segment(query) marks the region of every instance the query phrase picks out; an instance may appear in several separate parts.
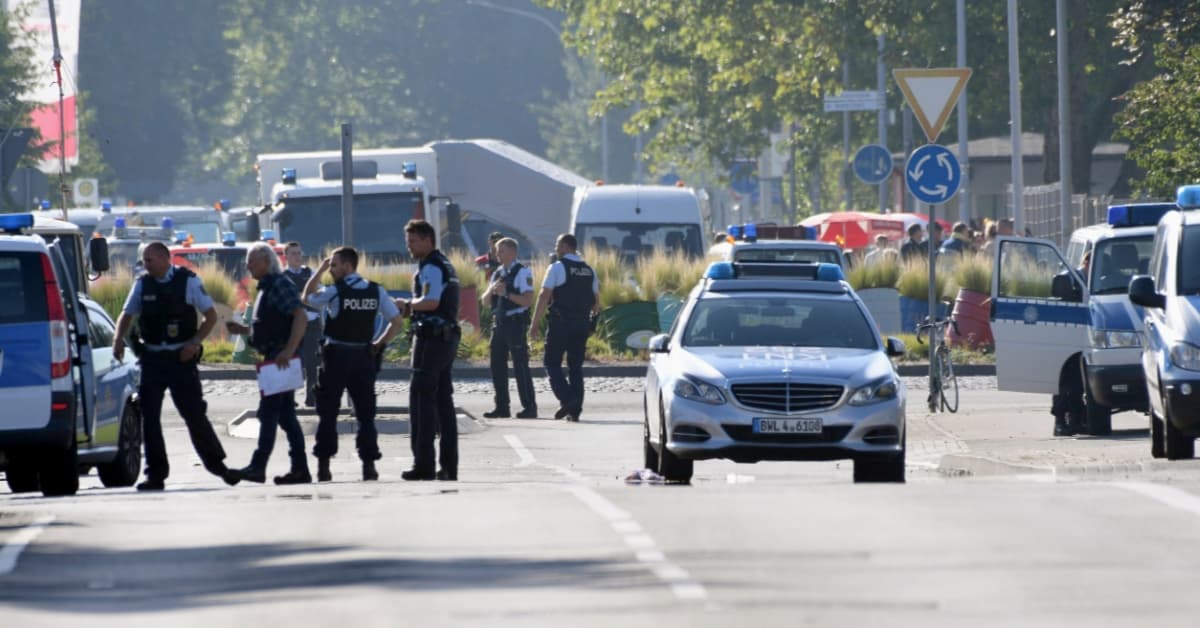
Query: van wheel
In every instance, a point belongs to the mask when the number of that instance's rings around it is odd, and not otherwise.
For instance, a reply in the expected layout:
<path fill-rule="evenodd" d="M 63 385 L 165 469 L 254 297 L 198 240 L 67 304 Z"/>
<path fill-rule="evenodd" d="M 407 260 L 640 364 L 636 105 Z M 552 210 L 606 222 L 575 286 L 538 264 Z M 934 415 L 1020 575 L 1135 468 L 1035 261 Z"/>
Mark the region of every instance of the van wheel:
<path fill-rule="evenodd" d="M 127 403 L 122 414 L 118 440 L 118 451 L 112 462 L 103 464 L 97 466 L 98 474 L 105 487 L 123 487 L 132 486 L 139 477 L 141 462 L 141 443 L 140 414 L 135 404 Z"/>
<path fill-rule="evenodd" d="M 73 495 L 78 491 L 79 481 L 76 446 L 73 442 L 67 450 L 52 450 L 45 452 L 40 471 L 40 484 L 44 496 L 64 496 Z"/>
<path fill-rule="evenodd" d="M 643 453 L 644 457 L 643 468 L 657 471 L 659 464 L 659 455 L 650 441 L 650 431 L 648 409 L 648 403 L 644 397 L 644 406 Z"/>
<path fill-rule="evenodd" d="M 1186 434 L 1174 426 L 1171 422 L 1169 415 L 1163 417 L 1164 419 L 1164 427 L 1165 445 L 1164 449 L 1165 457 L 1169 460 L 1173 460 L 1190 459 L 1194 457 L 1195 442 L 1194 438 Z"/>
<path fill-rule="evenodd" d="M 1104 406 L 1095 401 L 1090 394 L 1085 394 L 1085 408 L 1087 432 L 1091 435 L 1098 436 L 1106 436 L 1111 434 L 1112 428 L 1112 408 Z"/>
<path fill-rule="evenodd" d="M 35 466 L 16 463 L 12 463 L 7 469 L 5 473 L 7 483 L 12 493 L 22 493 L 36 491 L 39 487 L 38 473 Z"/>
<path fill-rule="evenodd" d="M 659 404 L 660 415 L 659 422 L 659 442 L 660 442 L 658 471 L 667 481 L 683 483 L 689 483 L 694 471 L 694 464 L 692 460 L 680 458 L 668 450 L 667 443 L 669 442 L 665 424 L 665 413 L 660 399 Z"/>

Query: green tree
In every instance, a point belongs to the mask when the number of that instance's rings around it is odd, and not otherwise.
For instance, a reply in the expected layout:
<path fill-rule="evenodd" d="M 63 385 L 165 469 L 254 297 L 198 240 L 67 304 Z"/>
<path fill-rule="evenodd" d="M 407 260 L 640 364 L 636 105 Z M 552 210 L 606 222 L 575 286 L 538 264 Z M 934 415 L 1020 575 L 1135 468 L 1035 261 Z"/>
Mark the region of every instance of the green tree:
<path fill-rule="evenodd" d="M 27 93 L 35 79 L 35 69 L 31 44 L 28 37 L 18 26 L 21 16 L 29 9 L 25 7 L 9 13 L 0 10 L 0 49 L 7 52 L 0 56 L 0 146 L 9 139 L 9 129 L 27 127 L 30 123 L 31 103 L 21 99 L 21 95 Z M 27 163 L 38 156 L 44 147 L 38 149 L 39 138 L 34 138 L 24 159 Z M 6 208 L 13 207 L 5 188 L 0 203 Z"/>

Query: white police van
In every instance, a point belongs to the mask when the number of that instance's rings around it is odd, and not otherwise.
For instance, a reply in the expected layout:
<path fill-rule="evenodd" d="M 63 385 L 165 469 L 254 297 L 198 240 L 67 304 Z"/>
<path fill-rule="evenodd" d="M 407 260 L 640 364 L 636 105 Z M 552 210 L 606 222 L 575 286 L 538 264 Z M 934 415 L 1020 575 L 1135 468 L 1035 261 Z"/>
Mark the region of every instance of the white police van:
<path fill-rule="evenodd" d="M 994 252 L 990 320 L 995 341 L 998 390 L 1051 394 L 1056 436 L 1081 432 L 1096 435 L 1110 434 L 1112 412 L 1146 409 L 1147 397 L 1140 361 L 1143 312 L 1128 301 L 1127 290 L 1132 277 L 1145 272 L 1152 252 L 1155 227 L 1164 213 L 1178 208 L 1174 203 L 1147 203 L 1110 206 L 1106 223 L 1075 230 L 1065 255 L 1049 240 L 1001 236 Z"/>
<path fill-rule="evenodd" d="M 80 230 L 70 223 L 26 214 L 0 214 L 0 320 L 0 467 L 12 492 L 41 491 L 47 495 L 68 495 L 77 492 L 80 471 L 95 465 L 105 486 L 130 486 L 136 481 L 140 468 L 140 417 L 136 404 L 138 368 L 133 362 L 118 362 L 113 358 L 111 347 L 115 326 L 101 306 L 85 295 L 88 276 L 107 270 L 106 242 L 99 238 L 91 241 L 86 265 Z"/>

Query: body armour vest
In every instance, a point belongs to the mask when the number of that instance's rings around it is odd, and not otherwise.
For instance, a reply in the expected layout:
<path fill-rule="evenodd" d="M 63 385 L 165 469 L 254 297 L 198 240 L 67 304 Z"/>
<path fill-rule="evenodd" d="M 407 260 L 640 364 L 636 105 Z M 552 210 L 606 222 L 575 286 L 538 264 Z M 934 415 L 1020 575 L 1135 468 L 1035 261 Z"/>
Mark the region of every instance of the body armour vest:
<path fill-rule="evenodd" d="M 175 267 L 170 281 L 161 284 L 148 274 L 141 277 L 141 311 L 138 321 L 139 334 L 146 344 L 157 345 L 183 343 L 194 337 L 198 328 L 197 313 L 195 307 L 186 301 L 188 280 L 195 274 L 185 268 Z"/>
<path fill-rule="evenodd" d="M 335 341 L 351 343 L 368 343 L 373 339 L 375 319 L 380 306 L 379 300 L 380 290 L 378 283 L 368 282 L 366 287 L 359 289 L 352 288 L 343 279 L 335 282 L 339 303 L 337 316 L 329 318 L 325 321 L 325 335 Z"/>
<path fill-rule="evenodd" d="M 553 299 L 550 310 L 558 316 L 571 317 L 582 317 L 587 315 L 593 306 L 595 297 L 593 289 L 594 277 L 594 270 L 584 262 L 565 259 L 557 260 L 563 265 L 566 275 L 566 281 L 561 285 L 553 289 Z"/>
<path fill-rule="evenodd" d="M 254 315 L 251 327 L 250 345 L 266 357 L 271 357 L 286 345 L 291 331 L 292 316 L 290 312 L 281 312 L 275 307 L 270 304 L 270 300 L 263 297 L 273 288 L 276 281 L 285 281 L 284 277 L 277 274 L 268 274 L 259 283 L 257 296 L 254 308 Z"/>
<path fill-rule="evenodd" d="M 523 265 L 518 262 L 514 262 L 513 266 L 509 270 L 503 280 L 507 294 L 518 294 L 519 292 L 516 283 L 517 275 L 524 269 Z M 522 308 L 507 297 L 498 297 L 496 311 L 504 315 L 513 310 Z"/>
<path fill-rule="evenodd" d="M 452 265 L 446 257 L 436 249 L 419 262 L 417 277 L 413 283 L 414 296 L 418 298 L 423 297 L 423 287 L 419 280 L 420 271 L 428 265 L 433 265 L 441 271 L 443 279 L 443 288 L 437 309 L 431 312 L 415 312 L 412 319 L 416 321 L 433 318 L 439 318 L 445 323 L 453 324 L 457 322 L 459 306 L 459 281 Z"/>
<path fill-rule="evenodd" d="M 308 281 L 311 277 L 313 273 L 312 269 L 307 266 L 302 266 L 299 271 L 295 272 L 288 270 L 283 271 L 283 275 L 293 283 L 300 294 L 302 303 L 303 301 L 304 290 Z M 305 309 L 310 311 L 319 312 L 318 309 L 304 304 Z"/>

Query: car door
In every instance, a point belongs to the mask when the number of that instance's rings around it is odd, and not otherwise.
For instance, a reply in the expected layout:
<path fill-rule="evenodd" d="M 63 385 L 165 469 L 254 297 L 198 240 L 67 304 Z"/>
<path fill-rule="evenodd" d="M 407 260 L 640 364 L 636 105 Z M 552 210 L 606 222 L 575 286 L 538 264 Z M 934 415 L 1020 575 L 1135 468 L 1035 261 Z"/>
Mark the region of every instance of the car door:
<path fill-rule="evenodd" d="M 87 302 L 86 307 L 89 319 L 89 337 L 92 349 L 96 387 L 96 392 L 94 400 L 95 430 L 93 438 L 93 446 L 115 446 L 118 442 L 120 422 L 128 377 L 124 363 L 114 360 L 112 344 L 116 326 L 98 304 Z"/>
<path fill-rule="evenodd" d="M 77 442 L 87 442 L 93 439 L 95 424 L 95 377 L 91 343 L 89 336 L 89 324 L 87 312 L 79 293 L 79 286 L 75 285 L 75 276 L 69 271 L 62 253 L 64 242 L 57 240 L 49 245 L 51 259 L 56 273 L 68 323 L 77 400 Z"/>
<path fill-rule="evenodd" d="M 1088 329 L 1087 289 L 1079 273 L 1067 263 L 1065 258 L 1055 245 L 1049 241 L 1029 238 L 1000 237 L 994 251 L 991 296 L 991 325 L 994 338 L 998 389 L 1006 391 L 1055 394 L 1059 391 L 1059 376 L 1065 362 L 1086 346 Z"/>
<path fill-rule="evenodd" d="M 23 430 L 44 428 L 51 417 L 51 334 L 47 316 L 45 281 L 42 268 L 43 254 L 31 250 L 11 251 L 0 251 L 0 322 L 0 400 L 0 430 Z"/>

